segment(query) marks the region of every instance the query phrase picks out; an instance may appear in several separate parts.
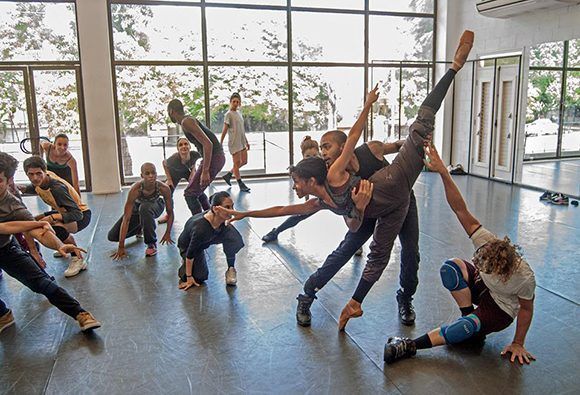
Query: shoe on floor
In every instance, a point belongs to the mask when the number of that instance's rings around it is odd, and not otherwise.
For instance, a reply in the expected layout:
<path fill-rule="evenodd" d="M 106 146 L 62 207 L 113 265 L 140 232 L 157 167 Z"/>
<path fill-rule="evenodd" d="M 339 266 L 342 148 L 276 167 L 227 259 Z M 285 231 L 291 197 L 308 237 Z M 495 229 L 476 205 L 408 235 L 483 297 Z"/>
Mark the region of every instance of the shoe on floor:
<path fill-rule="evenodd" d="M 414 341 L 408 338 L 402 337 L 390 337 L 384 347 L 384 361 L 388 364 L 392 363 L 398 360 L 410 357 L 416 355 L 416 345 Z"/>
<path fill-rule="evenodd" d="M 81 331 L 85 332 L 91 330 L 101 327 L 101 323 L 95 319 L 91 313 L 86 311 L 79 313 L 76 318 L 77 321 L 80 327 Z"/>
<path fill-rule="evenodd" d="M 235 268 L 233 267 L 229 267 L 225 273 L 225 277 L 226 285 L 231 286 L 235 286 L 237 283 L 237 272 Z"/>
<path fill-rule="evenodd" d="M 145 252 L 145 256 L 147 257 L 151 257 L 156 255 L 157 253 L 156 243 L 150 243 L 152 244 L 148 244 Z"/>
<path fill-rule="evenodd" d="M 362 247 L 360 248 L 355 252 L 355 256 L 359 256 L 359 257 L 363 255 L 363 249 Z"/>
<path fill-rule="evenodd" d="M 241 192 L 244 192 L 249 193 L 251 190 L 241 179 L 239 180 L 238 181 L 238 185 L 240 189 Z"/>
<path fill-rule="evenodd" d="M 83 258 L 80 258 L 76 256 L 73 256 L 68 267 L 64 272 L 64 276 L 67 277 L 73 277 L 77 275 L 82 271 L 87 269 L 87 265 Z"/>
<path fill-rule="evenodd" d="M 296 314 L 296 318 L 297 322 L 300 326 L 307 327 L 311 325 L 311 315 L 310 308 L 315 298 L 303 294 L 299 294 L 297 298 L 298 302 Z"/>
<path fill-rule="evenodd" d="M 53 256 L 55 258 L 63 258 L 63 255 L 58 251 L 54 251 Z"/>
<path fill-rule="evenodd" d="M 4 315 L 0 317 L 0 333 L 7 328 L 14 324 L 15 322 L 13 315 L 11 310 L 8 310 Z"/>
<path fill-rule="evenodd" d="M 266 243 L 268 243 L 277 240 L 278 233 L 276 228 L 273 228 L 273 229 L 260 239 Z"/>
<path fill-rule="evenodd" d="M 561 193 L 557 193 L 552 196 L 551 200 L 550 200 L 552 204 L 559 205 L 568 205 L 569 203 L 569 197 Z"/>
<path fill-rule="evenodd" d="M 398 290 L 397 295 L 398 311 L 400 320 L 402 324 L 409 326 L 413 325 L 415 323 L 416 315 L 414 308 L 412 304 L 412 298 L 406 297 Z"/>
<path fill-rule="evenodd" d="M 539 200 L 542 201 L 550 201 L 552 198 L 554 194 L 554 193 L 547 191 L 546 191 L 540 196 Z"/>

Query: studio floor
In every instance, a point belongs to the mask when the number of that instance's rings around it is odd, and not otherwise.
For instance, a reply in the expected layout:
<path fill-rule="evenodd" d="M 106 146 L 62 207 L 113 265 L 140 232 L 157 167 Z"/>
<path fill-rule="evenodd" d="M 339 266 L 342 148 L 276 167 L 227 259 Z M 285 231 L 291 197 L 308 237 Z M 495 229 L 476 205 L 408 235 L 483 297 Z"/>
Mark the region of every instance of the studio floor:
<path fill-rule="evenodd" d="M 580 159 L 564 159 L 559 160 L 538 161 L 524 162 L 522 172 L 522 177 L 521 184 L 533 186 L 552 191 L 560 192 L 580 199 Z"/>
<path fill-rule="evenodd" d="M 350 321 L 345 334 L 337 331 L 337 317 L 354 290 L 364 266 L 364 258 L 355 258 L 321 291 L 312 308 L 313 325 L 306 329 L 295 324 L 296 295 L 301 292 L 303 282 L 338 244 L 347 229 L 341 219 L 328 212 L 319 213 L 280 236 L 278 243 L 263 245 L 259 237 L 281 222 L 281 218 L 244 220 L 236 224 L 247 244 L 237 258 L 238 287 L 225 287 L 224 274 L 227 265 L 220 246 L 208 249 L 210 277 L 204 286 L 184 292 L 177 289 L 177 267 L 181 264 L 176 247 L 160 247 L 158 256 L 145 259 L 142 241 L 128 240 L 129 259 L 115 263 L 108 257 L 117 247 L 106 240 L 107 231 L 121 213 L 125 195 L 85 196 L 93 212 L 92 225 L 77 236 L 79 244 L 88 248 L 89 270 L 69 280 L 62 275 L 67 263 L 46 253 L 50 273 L 102 322 L 103 327 L 90 335 L 81 334 L 76 322 L 6 275 L 0 282 L 0 295 L 14 312 L 17 324 L 0 334 L 0 394 L 85 394 L 291 393 L 502 394 L 578 394 L 580 357 L 580 286 L 580 208 L 546 205 L 538 200 L 538 192 L 467 176 L 455 177 L 473 213 L 491 230 L 500 235 L 507 234 L 522 246 L 527 259 L 536 272 L 537 288 L 534 320 L 525 345 L 539 359 L 530 366 L 517 366 L 500 357 L 500 350 L 513 339 L 514 325 L 502 333 L 488 336 L 484 348 L 445 347 L 424 351 L 415 357 L 389 366 L 382 363 L 383 344 L 390 335 L 417 336 L 458 316 L 458 310 L 439 280 L 439 264 L 448 257 L 472 257 L 471 244 L 447 205 L 440 180 L 436 174 L 422 174 L 415 187 L 419 207 L 421 264 L 419 288 L 414 300 L 418 320 L 412 328 L 399 324 L 394 296 L 398 286 L 400 248 L 397 242 L 387 269 L 364 302 L 364 316 Z M 239 195 L 236 187 L 231 188 L 237 208 L 247 209 L 298 201 L 287 179 L 248 182 L 252 194 Z M 189 215 L 179 189 L 175 197 L 177 216 L 173 235 L 175 240 Z M 36 198 L 25 198 L 33 212 L 42 209 Z M 225 189 L 224 183 L 216 183 L 212 191 Z M 160 236 L 165 228 L 164 224 L 157 229 Z"/>

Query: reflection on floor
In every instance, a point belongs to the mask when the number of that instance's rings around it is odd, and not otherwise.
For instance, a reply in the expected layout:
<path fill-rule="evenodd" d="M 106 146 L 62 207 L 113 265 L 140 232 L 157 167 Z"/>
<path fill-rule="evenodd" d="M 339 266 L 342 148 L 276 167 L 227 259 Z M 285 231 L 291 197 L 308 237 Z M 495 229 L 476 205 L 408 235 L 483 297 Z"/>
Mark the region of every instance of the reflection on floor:
<path fill-rule="evenodd" d="M 548 190 L 562 193 L 580 198 L 580 159 L 564 159 L 564 160 L 524 162 L 522 176 L 521 184 L 528 185 Z"/>
<path fill-rule="evenodd" d="M 538 283 L 534 321 L 526 344 L 539 360 L 530 366 L 515 366 L 499 357 L 501 349 L 513 338 L 514 324 L 505 332 L 489 336 L 483 349 L 442 347 L 424 352 L 414 358 L 384 367 L 382 360 L 383 345 L 389 335 L 417 336 L 459 315 L 451 297 L 440 284 L 439 267 L 444 259 L 455 256 L 469 258 L 473 252 L 469 242 L 445 202 L 441 182 L 435 174 L 423 174 L 415 186 L 419 209 L 421 261 L 420 284 L 414 301 L 418 317 L 415 327 L 403 327 L 397 320 L 395 293 L 398 287 L 400 248 L 397 241 L 391 263 L 364 303 L 365 316 L 350 322 L 345 334 L 337 333 L 337 317 L 354 290 L 364 266 L 364 258 L 355 258 L 323 289 L 313 307 L 313 327 L 303 328 L 295 325 L 295 299 L 307 277 L 339 243 L 346 229 L 340 218 L 323 211 L 280 236 L 278 243 L 263 246 L 259 237 L 279 223 L 280 219 L 246 220 L 236 223 L 247 244 L 237 259 L 238 287 L 226 288 L 223 277 L 227 266 L 221 247 L 208 250 L 210 278 L 205 286 L 184 293 L 177 289 L 178 254 L 175 247 L 161 247 L 158 256 L 145 259 L 142 240 L 128 241 L 129 259 L 112 263 L 108 256 L 116 246 L 106 241 L 106 233 L 122 210 L 124 195 L 86 196 L 93 210 L 93 224 L 76 237 L 80 244 L 89 247 L 89 270 L 70 280 L 62 276 L 67 263 L 46 253 L 50 273 L 103 322 L 103 327 L 90 336 L 82 335 L 73 321 L 8 276 L 0 281 L 0 295 L 14 311 L 17 324 L 0 334 L 0 393 L 32 394 L 233 393 L 249 392 L 282 393 L 466 393 L 489 394 L 512 393 L 547 394 L 577 393 L 580 383 L 577 368 L 580 364 L 580 289 L 579 208 L 547 206 L 539 202 L 535 191 L 467 176 L 455 177 L 474 215 L 498 235 L 507 234 L 520 244 L 536 273 Z M 252 194 L 240 195 L 236 187 L 231 188 L 237 208 L 246 209 L 299 201 L 292 193 L 288 179 L 251 182 Z M 173 236 L 177 237 L 188 215 L 180 189 L 175 196 L 177 219 Z M 33 211 L 41 210 L 35 198 L 26 198 Z M 211 189 L 224 189 L 224 183 Z M 161 236 L 165 224 L 157 230 Z"/>

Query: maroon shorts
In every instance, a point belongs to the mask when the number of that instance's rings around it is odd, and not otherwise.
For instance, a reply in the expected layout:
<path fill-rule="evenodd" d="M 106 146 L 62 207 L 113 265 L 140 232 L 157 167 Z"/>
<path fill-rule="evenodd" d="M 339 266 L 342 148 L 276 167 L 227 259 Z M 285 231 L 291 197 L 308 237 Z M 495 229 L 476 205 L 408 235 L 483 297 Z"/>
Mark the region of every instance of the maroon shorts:
<path fill-rule="evenodd" d="M 472 298 L 472 303 L 477 306 L 473 313 L 479 318 L 481 325 L 481 329 L 479 333 L 483 334 L 487 334 L 500 331 L 508 327 L 513 322 L 513 318 L 498 306 L 491 296 L 489 290 L 479 275 L 479 272 L 474 265 L 469 262 L 465 261 L 468 273 L 468 286 L 471 292 Z"/>

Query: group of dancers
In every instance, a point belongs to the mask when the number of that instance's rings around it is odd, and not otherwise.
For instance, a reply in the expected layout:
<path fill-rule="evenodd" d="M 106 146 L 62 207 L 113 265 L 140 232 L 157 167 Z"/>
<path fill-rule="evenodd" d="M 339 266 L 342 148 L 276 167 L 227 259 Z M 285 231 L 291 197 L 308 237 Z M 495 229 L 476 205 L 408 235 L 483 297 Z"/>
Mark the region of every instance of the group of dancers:
<path fill-rule="evenodd" d="M 412 301 L 418 285 L 419 235 L 416 199 L 412 188 L 424 166 L 440 175 L 448 203 L 474 245 L 475 251 L 472 262 L 454 257 L 445 261 L 440 270 L 442 283 L 457 303 L 461 316 L 453 323 L 439 327 L 415 339 L 391 336 L 384 347 L 384 361 L 389 363 L 415 355 L 418 350 L 446 344 L 483 343 L 487 334 L 504 330 L 517 318 L 514 340 L 501 353 L 511 353 L 511 362 L 529 363 L 535 358 L 523 346 L 532 320 L 535 289 L 534 272 L 508 237 L 499 238 L 484 228 L 472 214 L 432 143 L 435 116 L 457 72 L 462 68 L 473 45 L 474 33 L 467 30 L 462 36 L 452 65 L 423 102 L 405 140 L 394 143 L 371 141 L 356 147 L 373 104 L 378 98 L 378 86 L 369 92 L 360 115 L 348 134 L 336 130 L 325 133 L 319 143 L 307 137 L 301 145 L 303 159 L 289 170 L 297 197 L 308 199 L 303 203 L 249 211 L 236 211 L 230 193 L 222 191 L 208 197 L 205 190 L 225 166 L 225 157 L 222 145 L 227 132 L 234 166 L 223 178 L 229 185 L 235 176 L 241 192 L 251 191 L 241 179 L 239 170 L 247 161 L 248 142 L 243 131 L 243 119 L 238 110 L 241 99 L 239 94 L 232 94 L 220 141 L 203 123 L 185 114 L 182 102 L 174 98 L 168 105 L 168 114 L 172 122 L 179 124 L 185 137 L 177 140 L 178 152 L 163 162 L 167 182 L 159 182 L 154 164 L 146 163 L 141 166 L 141 179 L 130 188 L 122 216 L 108 233 L 108 240 L 118 243 L 118 249 L 111 255 L 114 260 L 126 258 L 125 239 L 132 236 L 144 237 L 147 257 L 157 254 L 156 223 L 167 223 L 160 244 L 174 244 L 171 233 L 174 220 L 173 193 L 178 182 L 183 179 L 189 181 L 183 195 L 191 213 L 176 243 L 183 261 L 178 271 L 178 287 L 185 291 L 208 280 L 209 271 L 204 252 L 212 244 L 222 244 L 227 261 L 226 284 L 233 287 L 237 282 L 235 256 L 244 246 L 243 238 L 232 223 L 247 217 L 256 218 L 290 216 L 282 225 L 263 237 L 266 242 L 274 241 L 279 233 L 325 208 L 344 218 L 349 230 L 338 247 L 308 279 L 298 297 L 296 317 L 298 325 L 310 326 L 312 318 L 310 309 L 316 295 L 367 241 L 372 238 L 365 268 L 353 295 L 341 312 L 338 327 L 343 331 L 350 319 L 363 316 L 362 303 L 387 266 L 395 239 L 399 237 L 401 248 L 400 286 L 396 296 L 401 323 L 412 326 L 416 318 Z M 96 328 L 101 325 L 44 272 L 44 264 L 34 239 L 63 255 L 73 255 L 65 276 L 74 276 L 87 267 L 72 235 L 88 227 L 91 212 L 78 193 L 78 177 L 50 170 L 51 147 L 47 146 L 47 162 L 38 156 L 27 159 L 23 165 L 32 185 L 22 189 L 26 192 L 34 192 L 51 207 L 52 211 L 40 214 L 34 220 L 21 201 L 17 189 L 11 187 L 17 162 L 7 154 L 0 155 L 0 267 L 36 292 L 43 293 L 55 306 L 79 321 L 82 331 Z M 10 311 L 0 300 L 0 332 L 14 321 Z M 17 269 L 8 255 L 26 263 Z M 398 153 L 392 163 L 385 161 L 384 155 Z M 7 236 L 20 232 L 24 234 L 23 239 Z M 53 152 L 66 159 L 56 146 Z"/>

